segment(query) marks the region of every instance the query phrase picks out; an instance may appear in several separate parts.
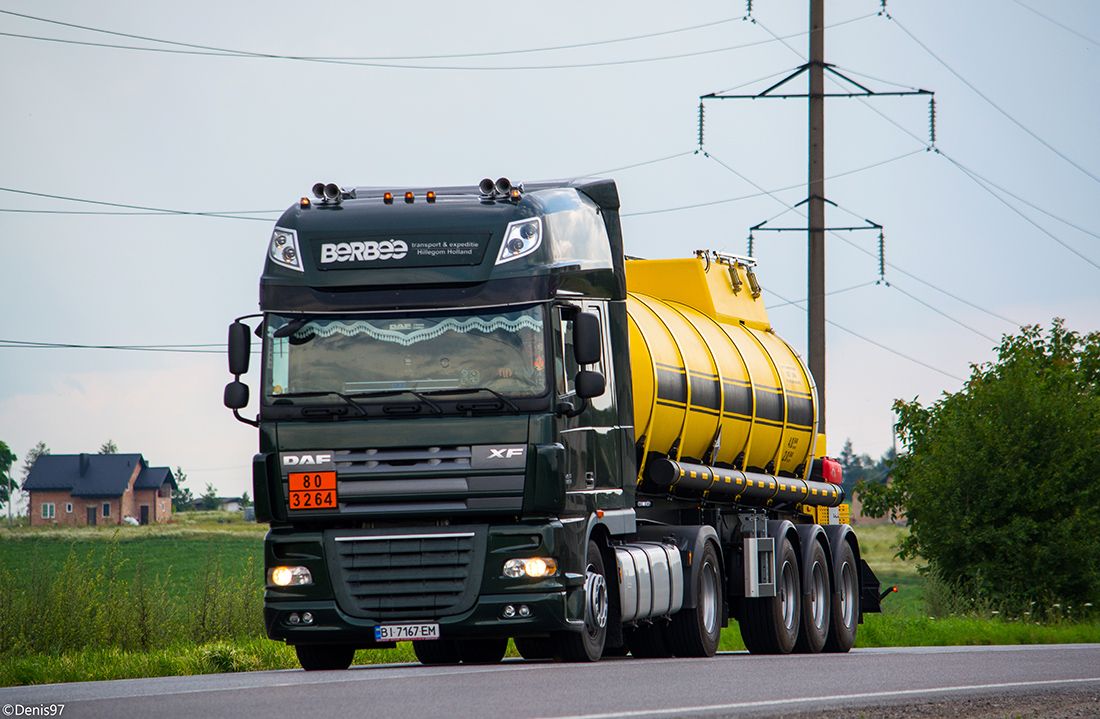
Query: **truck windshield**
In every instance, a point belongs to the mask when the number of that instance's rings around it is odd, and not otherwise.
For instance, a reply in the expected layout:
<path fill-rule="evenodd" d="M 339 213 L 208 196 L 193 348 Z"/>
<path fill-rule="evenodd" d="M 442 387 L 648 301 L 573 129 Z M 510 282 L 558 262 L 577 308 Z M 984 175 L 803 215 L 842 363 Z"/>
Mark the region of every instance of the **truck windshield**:
<path fill-rule="evenodd" d="M 265 326 L 264 353 L 265 368 L 264 393 L 267 404 L 277 401 L 281 395 L 294 395 L 293 403 L 332 402 L 333 395 L 305 397 L 304 393 L 340 393 L 360 399 L 363 394 L 392 395 L 392 390 L 430 391 L 435 390 L 486 388 L 507 397 L 534 397 L 547 391 L 545 307 L 536 306 L 521 310 L 431 314 L 291 316 L 269 315 Z"/>

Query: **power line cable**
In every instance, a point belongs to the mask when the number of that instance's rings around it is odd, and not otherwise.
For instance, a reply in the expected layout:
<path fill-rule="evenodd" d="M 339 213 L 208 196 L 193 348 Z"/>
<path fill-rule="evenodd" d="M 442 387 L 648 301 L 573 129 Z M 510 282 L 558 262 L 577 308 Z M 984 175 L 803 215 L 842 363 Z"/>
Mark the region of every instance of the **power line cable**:
<path fill-rule="evenodd" d="M 600 46 L 665 36 L 718 26 L 730 22 L 744 20 L 744 15 L 683 28 L 621 38 L 547 47 L 504 51 L 493 51 L 473 53 L 409 56 L 287 56 L 228 49 L 143 36 L 70 23 L 8 11 L 0 10 L 0 14 L 5 14 L 45 23 L 126 38 L 172 45 L 194 49 L 247 57 L 306 60 L 390 61 L 395 60 L 421 60 L 462 59 L 547 52 Z"/>
<path fill-rule="evenodd" d="M 340 65 L 398 69 L 454 71 L 520 71 L 574 69 L 627 65 L 689 58 L 749 48 L 773 42 L 768 40 L 720 48 L 663 56 L 623 60 L 583 63 L 513 66 L 472 66 L 405 64 L 388 62 L 262 53 L 200 45 L 127 34 L 73 25 L 77 28 L 188 48 L 180 50 L 100 43 L 0 32 L 2 36 L 48 42 L 125 50 L 208 56 L 237 57 L 260 59 L 272 59 Z M 836 27 L 874 17 L 876 12 L 834 24 L 828 27 Z M 55 24 L 68 24 L 5 11 L 0 12 Z M 796 37 L 806 33 L 795 33 L 789 37 Z"/>
<path fill-rule="evenodd" d="M 1012 0 L 1017 4 L 1062 29 L 1080 38 L 1085 40 L 1091 44 L 1100 47 L 1100 43 L 1093 39 L 1081 33 L 1069 26 L 1057 21 L 1050 17 L 1029 6 L 1018 0 Z"/>
<path fill-rule="evenodd" d="M 858 338 L 890 353 L 943 375 L 957 381 L 964 382 L 965 380 L 920 360 L 910 356 L 858 333 L 831 320 L 825 319 L 828 324 L 852 335 Z M 792 304 L 806 311 L 798 301 L 792 301 L 765 287 L 765 290 L 770 294 L 790 304 Z"/>
<path fill-rule="evenodd" d="M 271 219 L 255 217 L 245 217 L 240 215 L 255 214 L 271 214 L 280 213 L 284 210 L 248 210 L 232 212 L 219 212 L 189 211 L 141 206 L 94 200 L 29 191 L 12 188 L 0 187 L 1 192 L 81 203 L 141 211 L 145 213 L 191 216 L 203 216 L 267 222 Z M 27 212 L 39 212 L 47 214 L 63 214 L 63 211 L 37 211 L 21 210 Z M 4 210 L 18 213 L 20 210 Z"/>
<path fill-rule="evenodd" d="M 886 17 L 891 20 L 914 42 L 965 85 L 1011 122 L 1049 150 L 1068 163 L 1095 181 L 1100 182 L 1100 177 L 1086 169 L 1050 144 L 1024 125 L 958 73 L 915 36 L 895 18 L 887 14 Z"/>
<path fill-rule="evenodd" d="M 204 349 L 224 346 L 219 344 L 186 344 L 164 345 L 95 345 L 68 343 L 58 343 L 36 342 L 0 339 L 0 349 L 5 348 L 69 349 L 98 349 L 155 352 L 224 354 L 224 350 Z"/>
<path fill-rule="evenodd" d="M 825 296 L 833 296 L 849 292 L 858 289 L 877 284 L 877 281 L 870 281 L 843 289 L 827 292 Z M 804 298 L 799 300 L 787 301 L 774 305 L 765 307 L 769 311 L 788 306 L 807 302 L 808 300 Z"/>

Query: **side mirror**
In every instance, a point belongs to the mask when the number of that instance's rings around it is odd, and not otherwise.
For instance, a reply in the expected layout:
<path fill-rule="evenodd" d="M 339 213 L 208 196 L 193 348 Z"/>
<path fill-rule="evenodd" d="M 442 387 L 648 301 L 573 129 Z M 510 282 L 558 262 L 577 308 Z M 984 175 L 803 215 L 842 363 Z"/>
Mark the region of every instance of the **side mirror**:
<path fill-rule="evenodd" d="M 578 372 L 575 378 L 575 391 L 577 396 L 583 399 L 588 399 L 600 396 L 605 393 L 606 383 L 605 377 L 601 373 L 588 370 L 583 370 Z"/>
<path fill-rule="evenodd" d="M 579 311 L 573 318 L 573 340 L 574 356 L 577 363 L 582 366 L 598 363 L 601 357 L 602 351 L 601 331 L 599 318 L 594 314 Z"/>
<path fill-rule="evenodd" d="M 238 376 L 246 373 L 248 369 L 251 349 L 250 336 L 250 328 L 242 322 L 237 321 L 229 325 L 228 346 L 229 370 L 231 374 Z"/>
<path fill-rule="evenodd" d="M 226 407 L 234 410 L 238 410 L 246 407 L 249 401 L 249 387 L 238 380 L 236 380 L 226 385 L 224 393 L 223 400 Z"/>

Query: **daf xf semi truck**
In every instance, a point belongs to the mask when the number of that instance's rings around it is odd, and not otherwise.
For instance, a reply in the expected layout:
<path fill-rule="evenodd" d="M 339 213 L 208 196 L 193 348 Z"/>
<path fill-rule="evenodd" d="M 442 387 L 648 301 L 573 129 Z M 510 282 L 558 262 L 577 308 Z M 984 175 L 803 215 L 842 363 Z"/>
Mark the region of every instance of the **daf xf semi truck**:
<path fill-rule="evenodd" d="M 824 437 L 818 433 L 816 385 L 801 358 L 769 325 L 753 260 L 703 250 L 683 259 L 641 260 L 624 255 L 616 185 L 610 180 L 546 182 L 515 186 L 504 178 L 465 188 L 346 188 L 320 183 L 276 221 L 260 284 L 260 313 L 237 319 L 229 329 L 230 382 L 223 398 L 238 418 L 260 430 L 253 474 L 256 520 L 271 523 L 265 542 L 264 620 L 268 637 L 293 645 L 306 670 L 347 668 L 357 649 L 382 648 L 408 639 L 423 664 L 499 662 L 511 637 L 523 658 L 594 662 L 604 655 L 711 656 L 732 619 L 751 653 L 847 652 L 865 612 L 879 611 L 878 584 L 847 521 L 839 464 L 825 456 Z M 249 404 L 248 368 L 254 334 L 260 340 L 255 418 L 240 415 Z M 670 238 L 670 253 L 688 238 Z"/>

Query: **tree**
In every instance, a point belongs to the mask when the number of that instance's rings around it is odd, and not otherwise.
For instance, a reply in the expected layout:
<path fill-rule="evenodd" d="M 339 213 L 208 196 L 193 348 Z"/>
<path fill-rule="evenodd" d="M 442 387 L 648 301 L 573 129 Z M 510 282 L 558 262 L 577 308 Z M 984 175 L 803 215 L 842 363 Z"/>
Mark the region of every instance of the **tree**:
<path fill-rule="evenodd" d="M 116 444 L 110 439 L 99 448 L 98 454 L 103 455 L 112 455 L 118 453 L 118 448 Z"/>
<path fill-rule="evenodd" d="M 0 440 L 0 504 L 9 504 L 9 501 L 18 490 L 18 486 L 11 475 L 11 468 L 18 456 L 11 452 L 7 444 Z"/>
<path fill-rule="evenodd" d="M 50 454 L 50 449 L 43 441 L 39 441 L 36 446 L 29 450 L 24 460 L 24 464 L 21 470 L 24 483 L 36 461 L 41 456 Z"/>
<path fill-rule="evenodd" d="M 174 476 L 176 487 L 172 494 L 172 505 L 173 511 L 185 511 L 191 509 L 191 504 L 193 497 L 191 490 L 183 485 L 187 479 L 187 475 L 182 472 L 182 468 L 177 466 Z"/>
<path fill-rule="evenodd" d="M 1045 336 L 1037 325 L 1002 339 L 996 362 L 975 366 L 964 388 L 926 407 L 916 402 L 895 401 L 900 436 L 908 452 L 894 462 L 891 485 L 860 485 L 865 513 L 905 512 L 911 533 L 901 552 L 930 560 L 941 578 L 959 587 L 968 597 L 986 599 L 1012 613 L 1044 612 L 1055 606 L 1079 606 L 1100 596 L 1100 332 L 1082 336 L 1067 329 L 1057 318 Z"/>
<path fill-rule="evenodd" d="M 202 504 L 202 508 L 205 510 L 211 510 L 218 509 L 220 504 L 215 487 L 210 483 L 208 483 L 204 493 L 201 498 Z"/>
<path fill-rule="evenodd" d="M 242 494 L 240 501 L 240 507 L 245 508 L 250 507 L 252 503 L 247 491 Z"/>

